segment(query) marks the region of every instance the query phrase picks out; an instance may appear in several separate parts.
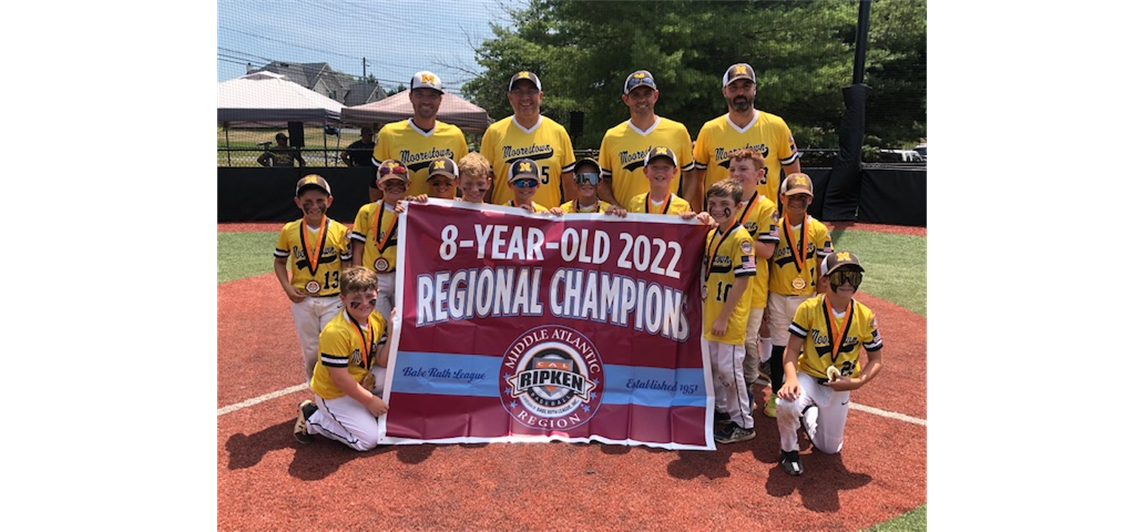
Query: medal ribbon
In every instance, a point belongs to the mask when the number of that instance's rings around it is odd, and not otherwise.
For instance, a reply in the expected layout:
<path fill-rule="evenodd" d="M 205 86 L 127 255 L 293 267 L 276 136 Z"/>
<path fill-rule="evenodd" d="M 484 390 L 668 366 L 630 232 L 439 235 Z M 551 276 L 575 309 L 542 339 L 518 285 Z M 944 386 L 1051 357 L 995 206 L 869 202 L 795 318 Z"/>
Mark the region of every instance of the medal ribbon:
<path fill-rule="evenodd" d="M 758 194 L 757 190 L 747 205 L 740 214 L 737 224 L 742 224 L 742 222 L 750 211 L 751 211 L 758 198 Z"/>
<path fill-rule="evenodd" d="M 347 310 L 346 314 L 352 323 L 356 326 L 356 330 L 363 345 L 362 358 L 363 367 L 368 371 L 372 369 L 373 362 L 372 353 L 373 332 L 372 325 L 367 318 L 367 324 L 366 328 L 368 332 L 368 338 L 362 331 L 362 327 L 351 314 Z"/>
<path fill-rule="evenodd" d="M 717 252 L 720 248 L 725 240 L 731 235 L 738 226 L 738 224 L 736 224 L 723 234 L 713 249 L 711 247 L 709 243 L 708 246 L 707 253 L 708 259 L 707 268 L 705 274 L 705 281 L 708 280 L 711 274 L 711 270 L 715 256 L 713 252 Z M 716 238 L 712 238 L 712 242 L 715 242 Z"/>
<path fill-rule="evenodd" d="M 304 221 L 299 225 L 304 251 L 308 264 L 308 268 L 312 276 L 316 276 L 320 259 L 321 251 L 324 246 L 329 221 L 328 217 L 323 216 L 321 227 L 315 246 L 310 246 L 309 232 Z"/>
<path fill-rule="evenodd" d="M 666 214 L 674 195 L 673 193 L 669 193 L 664 203 L 664 206 L 662 210 L 659 214 Z M 650 210 L 651 208 L 651 195 L 650 191 L 645 198 L 645 213 L 654 213 Z"/>
<path fill-rule="evenodd" d="M 801 277 L 803 268 L 806 261 L 807 241 L 806 237 L 807 221 L 806 215 L 804 213 L 799 235 L 799 244 L 800 252 L 796 253 L 796 246 L 793 242 L 789 221 L 785 216 L 783 228 L 787 242 L 791 249 L 792 255 L 796 269 L 798 273 L 797 277 Z"/>
<path fill-rule="evenodd" d="M 830 304 L 825 295 L 823 295 L 823 302 L 824 316 L 829 325 L 828 335 L 831 342 L 831 363 L 835 363 L 844 339 L 851 326 L 852 318 L 852 310 L 855 302 L 851 301 L 847 307 L 843 319 L 844 325 L 841 331 L 839 331 Z"/>
<path fill-rule="evenodd" d="M 598 199 L 595 203 L 595 208 L 592 212 L 604 212 L 600 209 L 601 205 Z M 588 212 L 586 211 L 582 211 L 578 198 L 575 201 L 576 212 Z"/>
<path fill-rule="evenodd" d="M 398 219 L 397 213 L 394 214 L 392 221 L 389 227 L 385 230 L 384 235 L 381 232 L 381 221 L 386 208 L 384 203 L 379 206 L 377 220 L 375 225 L 378 229 L 376 242 L 375 244 L 379 252 L 384 251 L 390 236 L 397 223 Z"/>

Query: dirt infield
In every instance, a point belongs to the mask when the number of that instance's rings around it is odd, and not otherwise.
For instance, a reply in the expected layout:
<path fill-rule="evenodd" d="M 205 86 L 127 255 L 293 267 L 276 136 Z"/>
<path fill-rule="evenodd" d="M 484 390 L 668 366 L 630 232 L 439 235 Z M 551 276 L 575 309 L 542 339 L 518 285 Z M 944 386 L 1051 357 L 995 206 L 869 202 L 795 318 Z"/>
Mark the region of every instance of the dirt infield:
<path fill-rule="evenodd" d="M 927 382 L 926 319 L 890 302 L 860 293 L 859 298 L 876 312 L 886 345 L 884 370 L 871 385 L 853 392 L 845 447 L 839 455 L 827 455 L 811 450 L 804 437 L 801 442 L 806 475 L 790 478 L 778 467 L 778 435 L 774 420 L 755 414 L 757 438 L 708 452 L 659 450 L 642 447 L 559 443 L 389 446 L 361 454 L 322 438 L 307 447 L 294 443 L 292 432 L 298 402 L 311 395 L 302 388 L 300 353 L 288 302 L 271 273 L 218 285 L 217 480 L 218 530 L 602 530 L 823 530 L 854 531 L 893 518 L 927 501 Z M 925 229 L 850 224 L 838 227 L 925 236 Z M 281 224 L 219 224 L 218 231 L 277 231 Z"/>

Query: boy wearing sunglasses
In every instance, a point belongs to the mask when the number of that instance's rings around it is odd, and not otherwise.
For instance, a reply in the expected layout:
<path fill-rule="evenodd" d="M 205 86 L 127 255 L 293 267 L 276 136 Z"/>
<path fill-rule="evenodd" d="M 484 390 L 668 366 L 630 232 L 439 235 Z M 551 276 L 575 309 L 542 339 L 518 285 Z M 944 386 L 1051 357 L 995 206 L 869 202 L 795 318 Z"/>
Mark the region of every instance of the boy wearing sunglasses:
<path fill-rule="evenodd" d="M 305 379 L 309 381 L 317 364 L 319 335 L 323 327 L 336 316 L 341 307 L 339 299 L 339 278 L 343 265 L 347 266 L 351 256 L 347 238 L 348 229 L 342 224 L 327 217 L 326 213 L 333 201 L 330 187 L 325 179 L 316 174 L 310 174 L 297 181 L 295 203 L 305 216 L 283 225 L 275 248 L 273 268 L 278 281 L 292 303 L 291 310 L 303 357 Z"/>
<path fill-rule="evenodd" d="M 350 238 L 354 241 L 351 265 L 371 268 L 376 272 L 381 298 L 378 309 L 385 316 L 394 307 L 398 222 L 399 218 L 396 209 L 398 202 L 406 196 L 410 178 L 407 168 L 396 160 L 388 159 L 382 162 L 377 170 L 377 188 L 383 192 L 382 199 L 365 205 L 360 208 L 353 225 L 353 231 Z"/>
<path fill-rule="evenodd" d="M 306 400 L 300 403 L 294 431 L 295 439 L 302 444 L 312 443 L 315 433 L 365 452 L 378 445 L 378 417 L 388 412 L 388 406 L 381 398 L 391 348 L 388 343 L 389 323 L 376 309 L 378 294 L 376 273 L 367 268 L 355 266 L 346 269 L 342 278 L 342 290 L 340 296 L 344 309 L 322 330 L 320 338 L 321 364 L 316 368 L 310 385 L 315 401 Z"/>
<path fill-rule="evenodd" d="M 539 173 L 539 165 L 533 159 L 523 158 L 512 163 L 509 168 L 508 179 L 509 187 L 514 197 L 502 205 L 514 207 L 519 207 L 530 213 L 541 213 L 549 210 L 548 208 L 532 201 L 538 190 L 540 184 Z"/>
<path fill-rule="evenodd" d="M 873 311 L 853 298 L 862 281 L 864 269 L 853 252 L 838 251 L 827 255 L 820 281 L 827 288 L 823 294 L 805 301 L 798 307 L 788 332 L 799 340 L 787 345 L 783 358 L 785 383 L 779 391 L 777 421 L 780 438 L 780 463 L 785 473 L 801 476 L 803 470 L 798 450 L 798 430 L 801 424 L 813 446 L 823 453 L 834 454 L 841 451 L 849 407 L 849 392 L 868 384 L 882 369 L 882 341 Z M 859 344 L 867 352 L 867 366 L 861 367 L 859 361 Z"/>
<path fill-rule="evenodd" d="M 614 215 L 622 217 L 626 216 L 626 210 L 610 204 L 600 199 L 598 193 L 601 176 L 601 169 L 599 163 L 593 158 L 584 158 L 575 163 L 573 170 L 574 174 L 573 179 L 577 188 L 578 196 L 574 199 L 563 204 L 559 208 L 562 213 L 601 213 Z"/>

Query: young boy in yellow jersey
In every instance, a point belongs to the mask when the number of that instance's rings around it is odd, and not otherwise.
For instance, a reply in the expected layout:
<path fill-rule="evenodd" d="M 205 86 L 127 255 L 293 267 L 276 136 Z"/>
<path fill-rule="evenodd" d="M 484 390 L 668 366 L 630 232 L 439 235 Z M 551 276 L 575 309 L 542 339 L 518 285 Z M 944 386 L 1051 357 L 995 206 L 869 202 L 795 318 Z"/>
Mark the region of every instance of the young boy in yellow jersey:
<path fill-rule="evenodd" d="M 457 200 L 457 188 L 458 168 L 455 162 L 451 158 L 443 157 L 430 162 L 428 177 L 429 192 L 428 197 L 450 200 Z"/>
<path fill-rule="evenodd" d="M 505 206 L 518 207 L 530 213 L 540 213 L 548 211 L 547 207 L 532 201 L 538 190 L 540 184 L 539 173 L 539 167 L 533 159 L 524 158 L 513 162 L 509 169 L 508 185 L 512 192 L 513 198 L 504 204 Z"/>
<path fill-rule="evenodd" d="M 795 311 L 802 302 L 816 293 L 817 271 L 822 259 L 832 251 L 830 234 L 825 225 L 807 214 L 807 210 L 813 199 L 813 183 L 808 175 L 801 173 L 794 173 L 786 177 L 780 188 L 780 200 L 783 206 L 783 215 L 778 224 L 779 240 L 770 263 L 767 321 L 772 340 L 770 366 L 773 392 L 781 389 L 784 383 L 782 360 L 789 336 L 788 330 Z M 764 414 L 772 418 L 776 416 L 776 396 L 772 393 L 764 410 Z"/>
<path fill-rule="evenodd" d="M 573 170 L 574 174 L 573 179 L 577 187 L 578 196 L 574 199 L 563 204 L 559 207 L 562 213 L 599 213 L 610 214 L 622 217 L 626 216 L 626 210 L 606 202 L 599 198 L 598 193 L 601 176 L 600 164 L 593 158 L 583 158 L 575 163 Z"/>
<path fill-rule="evenodd" d="M 760 377 L 760 361 L 763 355 L 770 356 L 770 334 L 762 323 L 767 303 L 768 261 L 773 254 L 779 239 L 777 227 L 778 217 L 776 205 L 757 190 L 765 168 L 765 159 L 757 151 L 748 148 L 734 151 L 728 156 L 730 178 L 741 185 L 744 194 L 737 217 L 737 222 L 745 228 L 754 240 L 756 259 L 758 263 L 757 273 L 751 282 L 751 304 L 745 343 L 744 376 L 748 390 Z M 760 343 L 760 332 L 764 332 L 765 340 Z M 751 396 L 752 410 L 754 407 L 753 392 Z"/>
<path fill-rule="evenodd" d="M 388 405 L 381 399 L 391 348 L 388 342 L 390 324 L 376 309 L 378 294 L 376 273 L 367 268 L 356 266 L 347 268 L 343 276 L 343 286 L 340 296 L 344 309 L 322 330 L 320 338 L 321 365 L 316 368 L 310 384 L 315 399 L 301 402 L 294 430 L 295 439 L 304 445 L 312 442 L 314 433 L 341 442 L 358 451 L 370 450 L 378 445 L 378 417 L 388 412 Z"/>
<path fill-rule="evenodd" d="M 681 215 L 685 213 L 690 213 L 694 216 L 691 205 L 683 198 L 673 193 L 671 189 L 671 182 L 679 172 L 676 154 L 667 146 L 656 146 L 650 148 L 644 160 L 644 173 L 649 181 L 649 192 L 633 196 L 627 206 L 627 212 L 632 213 L 639 213 Z"/>
<path fill-rule="evenodd" d="M 404 199 L 413 202 L 425 203 L 430 197 L 438 199 L 456 200 L 458 171 L 457 165 L 448 157 L 436 159 L 430 163 L 427 177 L 430 194 L 407 195 Z M 404 211 L 404 206 L 399 203 L 395 208 L 395 212 L 399 214 Z"/>
<path fill-rule="evenodd" d="M 350 261 L 350 252 L 346 236 L 348 231 L 344 225 L 327 217 L 326 213 L 333 201 L 330 188 L 325 179 L 316 174 L 310 174 L 297 181 L 295 203 L 303 214 L 302 218 L 288 223 L 281 229 L 274 253 L 274 272 L 282 288 L 292 303 L 291 310 L 302 351 L 305 379 L 310 380 L 318 358 L 318 344 L 320 331 L 341 309 L 339 298 L 341 269 Z"/>
<path fill-rule="evenodd" d="M 792 475 L 801 475 L 803 470 L 798 450 L 798 430 L 801 423 L 814 447 L 823 453 L 834 454 L 841 450 L 849 406 L 849 392 L 868 384 L 882 369 L 882 341 L 873 311 L 853 298 L 863 278 L 863 269 L 856 254 L 839 250 L 826 256 L 821 282 L 826 288 L 825 292 L 800 303 L 788 331 L 798 340 L 788 343 L 783 356 L 785 383 L 778 392 L 778 429 L 780 437 L 780 463 L 785 472 Z M 859 343 L 866 352 L 868 363 L 863 369 L 859 361 Z"/>
<path fill-rule="evenodd" d="M 730 417 L 730 422 L 714 432 L 715 441 L 723 444 L 749 440 L 755 437 L 754 424 L 749 405 L 748 390 L 743 377 L 744 344 L 750 307 L 750 281 L 756 272 L 754 239 L 736 220 L 737 209 L 743 194 L 742 186 L 731 180 L 724 180 L 714 184 L 707 192 L 706 199 L 710 216 L 718 225 L 707 234 L 704 261 L 704 280 L 701 293 L 703 304 L 703 341 L 710 358 L 714 379 L 716 416 L 723 414 Z"/>
<path fill-rule="evenodd" d="M 380 297 L 378 309 L 385 316 L 394 307 L 398 224 L 398 213 L 395 209 L 399 200 L 404 199 L 409 183 L 409 174 L 405 166 L 395 160 L 389 159 L 382 162 L 377 171 L 377 186 L 383 193 L 382 199 L 362 206 L 356 216 L 351 237 L 354 242 L 352 253 L 352 265 L 372 268 L 377 274 Z"/>

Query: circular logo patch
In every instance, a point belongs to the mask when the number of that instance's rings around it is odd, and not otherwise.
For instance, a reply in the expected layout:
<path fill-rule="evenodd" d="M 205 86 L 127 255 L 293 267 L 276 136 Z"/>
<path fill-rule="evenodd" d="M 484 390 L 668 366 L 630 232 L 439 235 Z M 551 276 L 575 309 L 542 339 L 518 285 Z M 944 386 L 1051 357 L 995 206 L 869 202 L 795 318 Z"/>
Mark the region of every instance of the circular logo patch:
<path fill-rule="evenodd" d="M 376 271 L 383 273 L 388 272 L 389 268 L 389 264 L 387 260 L 383 258 L 378 258 L 375 262 L 374 266 Z"/>
<path fill-rule="evenodd" d="M 321 285 L 318 281 L 312 280 L 305 284 L 305 289 L 307 293 L 312 294 L 318 294 L 321 289 Z"/>
<path fill-rule="evenodd" d="M 500 392 L 501 403 L 515 421 L 529 427 L 550 430 L 567 430 L 582 425 L 592 418 L 599 409 L 604 388 L 603 363 L 596 348 L 588 338 L 575 329 L 557 325 L 548 325 L 528 330 L 510 344 L 502 361 L 501 374 L 503 382 Z"/>

